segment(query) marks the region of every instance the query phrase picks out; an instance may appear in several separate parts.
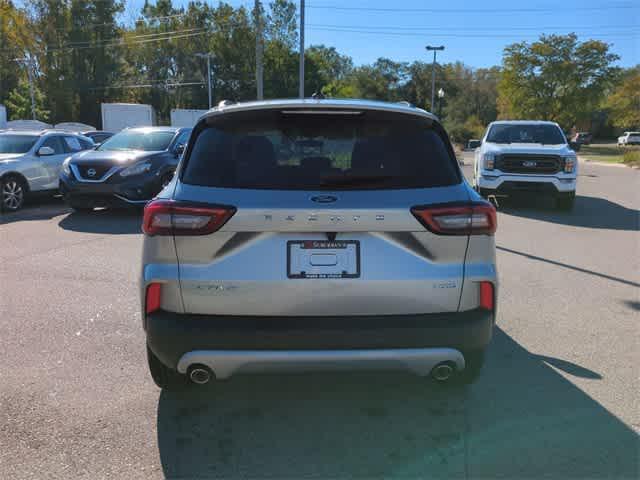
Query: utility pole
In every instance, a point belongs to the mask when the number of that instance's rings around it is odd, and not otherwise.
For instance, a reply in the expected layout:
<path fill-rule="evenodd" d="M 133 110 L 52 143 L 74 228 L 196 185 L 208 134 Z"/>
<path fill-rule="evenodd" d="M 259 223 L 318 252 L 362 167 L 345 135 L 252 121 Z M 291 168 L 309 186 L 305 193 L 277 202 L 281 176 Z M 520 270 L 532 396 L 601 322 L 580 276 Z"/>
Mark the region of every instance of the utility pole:
<path fill-rule="evenodd" d="M 255 0 L 254 13 L 254 19 L 256 27 L 256 75 L 257 95 L 257 99 L 261 101 L 264 97 L 263 84 L 263 42 L 262 19 L 262 14 L 260 0 Z"/>
<path fill-rule="evenodd" d="M 300 0 L 300 48 L 299 71 L 299 96 L 301 99 L 304 98 L 304 65 L 305 45 L 304 41 L 305 23 L 305 0 Z"/>
<path fill-rule="evenodd" d="M 33 68 L 35 67 L 35 63 L 33 58 L 23 57 L 25 58 L 17 58 L 13 60 L 17 62 L 26 66 L 27 70 L 29 85 L 30 92 L 31 106 L 32 119 L 36 120 L 35 92 L 34 87 L 34 75 Z"/>
<path fill-rule="evenodd" d="M 433 51 L 432 79 L 431 103 L 430 108 L 433 114 L 434 107 L 435 93 L 435 75 L 436 59 L 436 55 L 437 51 L 442 51 L 446 48 L 444 46 L 440 46 L 436 47 L 428 45 L 426 48 L 427 51 Z"/>
<path fill-rule="evenodd" d="M 211 70 L 211 63 L 210 63 L 212 55 L 211 53 L 196 53 L 195 55 L 198 57 L 207 59 L 207 75 L 208 97 L 208 108 L 211 109 L 212 107 L 212 93 Z"/>

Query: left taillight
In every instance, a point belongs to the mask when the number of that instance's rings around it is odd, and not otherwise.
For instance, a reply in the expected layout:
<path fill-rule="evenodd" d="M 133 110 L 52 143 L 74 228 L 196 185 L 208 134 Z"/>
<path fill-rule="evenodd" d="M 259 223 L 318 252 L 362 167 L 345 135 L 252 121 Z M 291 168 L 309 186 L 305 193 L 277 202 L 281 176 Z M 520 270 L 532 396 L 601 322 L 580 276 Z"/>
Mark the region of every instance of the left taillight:
<path fill-rule="evenodd" d="M 495 207 L 488 203 L 473 203 L 475 204 L 443 206 L 427 206 L 413 207 L 411 211 L 418 221 L 429 230 L 434 233 L 441 235 L 493 235 L 497 227 L 497 217 Z"/>
<path fill-rule="evenodd" d="M 155 200 L 145 205 L 142 230 L 149 236 L 162 235 L 206 235 L 214 232 L 221 228 L 233 215 L 237 209 L 227 206 L 214 206 L 186 203 L 167 200 Z"/>

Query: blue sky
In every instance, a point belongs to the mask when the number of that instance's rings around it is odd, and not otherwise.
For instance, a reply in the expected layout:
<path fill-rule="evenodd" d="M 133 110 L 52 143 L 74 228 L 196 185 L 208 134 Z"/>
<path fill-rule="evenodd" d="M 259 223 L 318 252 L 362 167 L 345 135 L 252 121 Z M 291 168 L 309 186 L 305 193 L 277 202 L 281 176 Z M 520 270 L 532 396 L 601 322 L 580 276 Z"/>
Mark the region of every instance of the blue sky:
<path fill-rule="evenodd" d="M 429 2 L 422 0 L 307 0 L 306 17 L 306 45 L 321 44 L 332 46 L 353 58 L 356 64 L 370 63 L 382 56 L 398 61 L 431 60 L 424 48 L 425 44 L 445 45 L 445 51 L 439 53 L 439 61 L 446 62 L 461 61 L 473 67 L 485 67 L 500 64 L 504 46 L 517 41 L 534 40 L 542 33 L 577 33 L 581 40 L 592 38 L 612 43 L 612 50 L 621 57 L 620 66 L 630 66 L 640 63 L 640 1 L 615 1 L 573 0 L 534 2 L 515 2 L 511 0 L 485 0 L 481 2 L 454 0 Z M 145 0 L 126 0 L 128 18 L 135 18 Z M 227 0 L 229 4 L 253 6 L 253 0 Z M 175 5 L 184 5 L 188 0 L 174 0 Z M 218 0 L 206 0 L 215 5 Z"/>

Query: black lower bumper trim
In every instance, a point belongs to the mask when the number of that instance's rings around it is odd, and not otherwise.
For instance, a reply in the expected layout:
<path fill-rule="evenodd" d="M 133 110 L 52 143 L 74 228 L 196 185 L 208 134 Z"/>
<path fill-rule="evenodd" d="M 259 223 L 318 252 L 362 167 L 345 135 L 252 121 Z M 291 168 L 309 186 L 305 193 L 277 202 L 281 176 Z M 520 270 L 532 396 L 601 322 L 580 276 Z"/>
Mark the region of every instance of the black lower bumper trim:
<path fill-rule="evenodd" d="M 479 309 L 465 312 L 416 315 L 377 316 L 315 317 L 260 317 L 195 315 L 158 312 L 146 317 L 147 343 L 156 356 L 167 366 L 175 369 L 182 354 L 195 350 L 320 350 L 449 347 L 464 351 L 484 348 L 491 340 L 494 317 L 493 313 Z"/>

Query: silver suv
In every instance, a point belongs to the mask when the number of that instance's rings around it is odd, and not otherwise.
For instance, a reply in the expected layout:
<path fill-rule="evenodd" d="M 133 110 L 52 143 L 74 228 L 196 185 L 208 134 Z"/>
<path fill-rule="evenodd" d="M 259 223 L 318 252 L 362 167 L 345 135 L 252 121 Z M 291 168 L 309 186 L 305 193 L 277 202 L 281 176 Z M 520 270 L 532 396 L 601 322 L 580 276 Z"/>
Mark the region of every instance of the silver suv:
<path fill-rule="evenodd" d="M 225 105 L 211 111 L 197 122 L 173 181 L 144 209 L 144 239 L 141 293 L 149 366 L 154 381 L 162 388 L 178 386 L 188 378 L 197 384 L 239 373 L 343 368 L 404 369 L 442 381 L 453 379 L 466 382 L 477 377 L 494 325 L 497 288 L 494 236 L 497 212 L 465 182 L 445 131 L 433 114 L 407 105 L 355 100 L 286 100 Z"/>
<path fill-rule="evenodd" d="M 25 198 L 29 195 L 53 193 L 58 191 L 58 178 L 64 160 L 74 153 L 95 147 L 93 141 L 86 137 L 69 132 L 50 130 L 36 131 L 11 130 L 0 132 L 0 186 L 1 198 L 0 209 L 4 211 L 16 211 L 23 206 Z"/>

